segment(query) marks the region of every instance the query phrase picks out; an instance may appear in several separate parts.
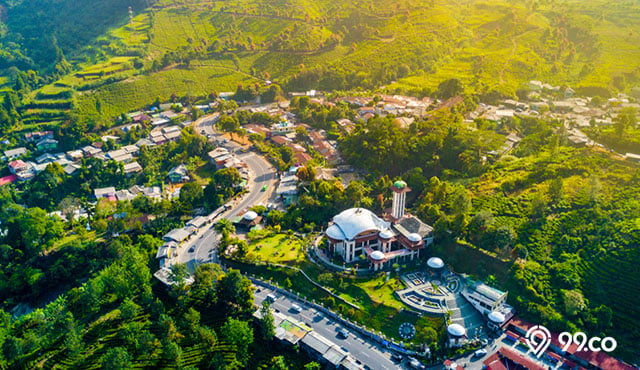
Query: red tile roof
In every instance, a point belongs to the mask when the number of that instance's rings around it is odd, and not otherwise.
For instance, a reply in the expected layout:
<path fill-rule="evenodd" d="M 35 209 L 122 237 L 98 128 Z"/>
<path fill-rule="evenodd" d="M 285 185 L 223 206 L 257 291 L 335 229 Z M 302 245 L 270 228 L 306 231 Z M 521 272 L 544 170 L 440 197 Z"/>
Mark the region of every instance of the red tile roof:
<path fill-rule="evenodd" d="M 584 360 L 597 367 L 609 370 L 635 370 L 636 368 L 621 361 L 609 355 L 605 352 L 578 351 L 578 344 L 572 343 L 567 350 L 567 353 L 572 354 Z M 518 317 L 514 317 L 508 324 L 521 329 L 526 332 L 531 327 L 535 325 L 522 320 Z M 563 348 L 563 346 L 558 339 L 558 333 L 551 332 L 551 344 L 559 348 Z"/>
<path fill-rule="evenodd" d="M 523 355 L 503 347 L 498 351 L 493 354 L 482 363 L 486 366 L 488 370 L 524 369 L 533 370 L 545 370 L 545 367 L 540 365 Z"/>
<path fill-rule="evenodd" d="M 16 180 L 17 182 L 18 178 L 16 175 L 8 175 L 10 176 L 1 177 L 0 180 L 0 186 L 15 182 Z"/>

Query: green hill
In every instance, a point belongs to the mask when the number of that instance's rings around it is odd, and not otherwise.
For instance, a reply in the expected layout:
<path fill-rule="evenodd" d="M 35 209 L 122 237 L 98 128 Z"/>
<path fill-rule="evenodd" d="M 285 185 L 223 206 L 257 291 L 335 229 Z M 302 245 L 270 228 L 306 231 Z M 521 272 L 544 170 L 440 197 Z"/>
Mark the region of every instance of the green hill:
<path fill-rule="evenodd" d="M 111 116 L 170 95 L 205 95 L 213 91 L 234 90 L 237 84 L 274 80 L 290 91 L 306 89 L 341 90 L 358 88 L 375 89 L 385 86 L 385 90 L 429 95 L 442 80 L 456 77 L 463 82 L 468 92 L 482 95 L 496 92 L 512 96 L 527 80 L 536 79 L 607 95 L 636 86 L 640 77 L 638 53 L 640 18 L 632 16 L 640 10 L 637 2 L 573 1 L 518 1 L 512 2 L 461 0 L 455 1 L 421 0 L 410 2 L 401 0 L 381 1 L 373 0 L 348 2 L 291 0 L 265 2 L 251 1 L 158 1 L 143 10 L 141 3 L 100 2 L 94 7 L 61 1 L 61 12 L 48 12 L 53 5 L 44 1 L 26 0 L 8 8 L 7 32 L 3 39 L 4 50 L 17 41 L 24 55 L 37 68 L 49 71 L 65 54 L 75 70 L 60 81 L 83 94 L 78 102 L 81 114 Z M 129 20 L 128 6 L 132 6 L 133 19 Z M 99 113 L 96 108 L 96 100 L 103 103 Z M 33 24 L 44 25 L 36 30 Z"/>

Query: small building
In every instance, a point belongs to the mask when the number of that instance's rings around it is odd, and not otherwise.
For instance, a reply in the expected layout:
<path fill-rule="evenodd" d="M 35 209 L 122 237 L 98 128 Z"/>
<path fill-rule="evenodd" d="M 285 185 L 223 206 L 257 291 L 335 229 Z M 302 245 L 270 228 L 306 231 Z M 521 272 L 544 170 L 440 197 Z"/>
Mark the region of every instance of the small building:
<path fill-rule="evenodd" d="M 29 166 L 28 167 L 27 163 L 22 160 L 13 160 L 15 161 L 11 161 L 8 165 L 9 169 L 12 174 L 17 174 L 24 171 L 28 170 Z"/>
<path fill-rule="evenodd" d="M 187 226 L 190 226 L 196 229 L 199 229 L 204 226 L 209 222 L 208 218 L 203 216 L 198 216 L 191 220 L 186 223 Z"/>
<path fill-rule="evenodd" d="M 57 160 L 58 159 L 55 155 L 48 153 L 44 153 L 36 158 L 35 161 L 38 164 L 44 164 L 53 162 Z"/>
<path fill-rule="evenodd" d="M 466 329 L 461 325 L 456 323 L 452 323 L 447 328 L 447 343 L 448 347 L 461 347 L 467 343 L 467 336 Z"/>
<path fill-rule="evenodd" d="M 186 166 L 187 165 L 181 164 L 171 169 L 167 175 L 167 177 L 171 183 L 181 183 L 190 181 L 191 179 L 188 174 L 188 170 Z"/>
<path fill-rule="evenodd" d="M 344 351 L 338 346 L 323 336 L 315 332 L 310 332 L 301 340 L 302 346 L 308 353 L 318 359 L 322 363 L 326 364 L 330 368 L 338 368 L 343 360 L 347 357 L 348 353 Z"/>
<path fill-rule="evenodd" d="M 503 292 L 497 289 L 491 287 L 481 282 L 477 282 L 464 289 L 461 293 L 464 298 L 471 303 L 474 308 L 484 315 L 488 315 L 493 311 L 499 311 L 505 304 L 507 296 L 507 292 Z"/>
<path fill-rule="evenodd" d="M 84 156 L 84 153 L 81 151 L 83 150 L 74 150 L 66 152 L 66 155 L 69 159 L 70 160 L 74 162 L 76 161 L 80 161 Z"/>
<path fill-rule="evenodd" d="M 212 163 L 217 165 L 217 159 L 221 157 L 229 155 L 229 150 L 223 147 L 218 147 L 208 153 L 208 157 Z"/>
<path fill-rule="evenodd" d="M 57 140 L 49 138 L 44 138 L 36 143 L 36 146 L 37 150 L 42 151 L 53 150 L 57 148 L 58 142 Z"/>
<path fill-rule="evenodd" d="M 4 151 L 4 155 L 6 159 L 10 161 L 27 154 L 28 152 L 27 148 L 23 147 L 19 147 L 17 148 L 11 149 Z"/>
<path fill-rule="evenodd" d="M 95 147 L 91 145 L 87 145 L 89 146 L 86 146 L 81 149 L 82 151 L 86 157 L 93 157 L 100 153 L 102 153 L 102 149 Z"/>
<path fill-rule="evenodd" d="M 104 188 L 100 188 L 94 189 L 94 197 L 97 199 L 105 198 L 109 198 L 113 197 L 115 199 L 116 190 L 115 187 L 106 187 Z"/>
<path fill-rule="evenodd" d="M 262 219 L 263 218 L 253 211 L 249 211 L 233 221 L 237 228 L 241 229 L 249 230 L 253 227 L 259 224 Z"/>
<path fill-rule="evenodd" d="M 624 156 L 625 159 L 630 161 L 640 163 L 640 155 L 632 153 L 626 153 Z"/>
<path fill-rule="evenodd" d="M 35 142 L 37 142 L 43 139 L 53 139 L 54 135 L 53 131 L 37 131 L 39 132 L 34 132 L 26 133 L 24 136 L 26 141 L 30 143 Z"/>
<path fill-rule="evenodd" d="M 130 175 L 144 171 L 140 164 L 136 161 L 133 162 L 127 163 L 123 166 L 125 176 L 126 175 Z"/>
<path fill-rule="evenodd" d="M 192 228 L 186 227 L 182 227 L 184 228 L 179 228 L 171 230 L 171 231 L 163 236 L 163 240 L 167 242 L 172 241 L 179 244 L 190 238 L 192 234 Z"/>

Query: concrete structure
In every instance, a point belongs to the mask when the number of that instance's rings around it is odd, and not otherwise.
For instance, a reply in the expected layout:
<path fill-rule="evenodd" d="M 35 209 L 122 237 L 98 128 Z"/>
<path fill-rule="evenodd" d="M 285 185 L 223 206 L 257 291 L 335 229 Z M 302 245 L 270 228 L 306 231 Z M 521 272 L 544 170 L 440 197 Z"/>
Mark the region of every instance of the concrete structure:
<path fill-rule="evenodd" d="M 412 190 L 408 188 L 406 182 L 399 180 L 394 183 L 391 187 L 393 194 L 392 217 L 395 219 L 400 219 L 404 216 L 405 202 L 406 198 L 406 194 Z"/>
<path fill-rule="evenodd" d="M 447 345 L 450 347 L 459 347 L 465 345 L 467 342 L 467 334 L 465 328 L 459 324 L 455 323 L 451 324 L 447 327 Z"/>
<path fill-rule="evenodd" d="M 461 292 L 464 298 L 468 300 L 473 305 L 475 309 L 481 312 L 482 314 L 487 315 L 494 311 L 502 311 L 502 309 L 505 304 L 507 296 L 507 292 L 502 292 L 483 283 L 476 283 Z"/>
<path fill-rule="evenodd" d="M 389 221 L 384 220 L 367 209 L 359 208 L 348 209 L 335 216 L 325 233 L 329 241 L 329 252 L 341 255 L 346 263 L 354 262 L 358 256 L 364 255 L 368 260 L 372 269 L 377 270 L 387 267 L 399 258 L 412 260 L 419 256 L 420 250 L 433 242 L 433 228 L 415 217 L 404 213 L 405 195 L 410 190 L 403 181 L 398 181 L 391 187 L 394 192 L 394 203 L 391 216 Z"/>

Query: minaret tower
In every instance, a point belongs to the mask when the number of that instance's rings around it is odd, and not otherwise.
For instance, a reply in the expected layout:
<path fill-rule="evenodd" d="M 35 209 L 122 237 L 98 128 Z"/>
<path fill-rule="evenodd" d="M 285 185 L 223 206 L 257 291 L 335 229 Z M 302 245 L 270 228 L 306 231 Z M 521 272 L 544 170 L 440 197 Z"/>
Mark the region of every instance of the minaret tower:
<path fill-rule="evenodd" d="M 395 220 L 399 220 L 404 216 L 405 208 L 405 202 L 406 194 L 412 190 L 407 186 L 407 183 L 401 180 L 398 180 L 390 187 L 393 192 L 392 217 Z"/>

